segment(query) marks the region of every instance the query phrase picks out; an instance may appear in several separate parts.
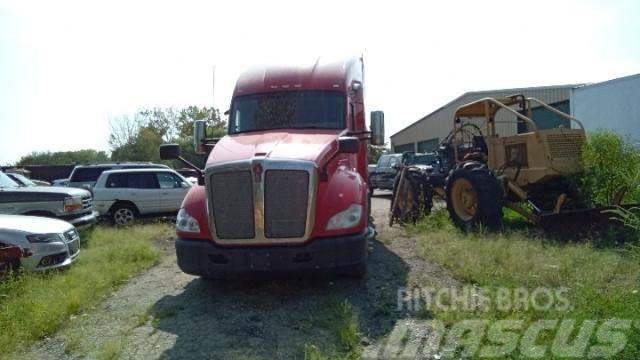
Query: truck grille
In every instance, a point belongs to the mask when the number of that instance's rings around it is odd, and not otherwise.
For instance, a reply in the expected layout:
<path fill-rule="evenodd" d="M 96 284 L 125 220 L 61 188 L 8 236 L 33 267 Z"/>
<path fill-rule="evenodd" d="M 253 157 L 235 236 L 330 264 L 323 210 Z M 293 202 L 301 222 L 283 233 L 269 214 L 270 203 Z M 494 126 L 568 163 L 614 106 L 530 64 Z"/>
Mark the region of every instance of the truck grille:
<path fill-rule="evenodd" d="M 83 197 L 82 200 L 83 209 L 85 210 L 93 208 L 92 207 L 92 201 L 93 201 L 91 196 L 85 196 L 87 197 Z"/>
<path fill-rule="evenodd" d="M 545 136 L 549 148 L 550 154 L 552 158 L 581 158 L 582 154 L 582 149 L 584 142 L 584 138 L 582 133 L 564 133 L 560 134 L 548 134 Z"/>
<path fill-rule="evenodd" d="M 211 175 L 211 191 L 210 193 L 216 232 L 217 237 L 224 239 L 250 239 L 255 237 L 253 194 L 253 187 L 251 171 L 237 171 L 235 172 L 216 173 Z"/>
<path fill-rule="evenodd" d="M 309 176 L 308 172 L 299 170 L 268 170 L 265 175 L 265 186 L 264 190 L 265 210 L 265 236 L 268 238 L 285 238 L 302 237 L 306 229 L 308 198 Z"/>

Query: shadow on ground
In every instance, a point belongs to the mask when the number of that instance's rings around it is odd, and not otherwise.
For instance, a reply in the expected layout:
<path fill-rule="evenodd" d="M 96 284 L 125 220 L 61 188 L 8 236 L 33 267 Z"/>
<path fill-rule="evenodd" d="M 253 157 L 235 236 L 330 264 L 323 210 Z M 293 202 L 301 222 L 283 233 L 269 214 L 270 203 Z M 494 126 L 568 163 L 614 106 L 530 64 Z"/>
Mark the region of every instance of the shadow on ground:
<path fill-rule="evenodd" d="M 326 277 L 312 278 L 269 279 L 220 283 L 197 279 L 192 280 L 178 296 L 164 296 L 152 307 L 156 329 L 172 334 L 176 337 L 174 345 L 162 354 L 163 358 L 179 359 L 202 358 L 272 358 L 303 358 L 305 344 L 314 344 L 323 351 L 331 352 L 341 345 L 335 330 L 325 325 L 331 303 L 349 301 L 358 315 L 361 334 L 369 341 L 374 342 L 391 332 L 395 323 L 403 314 L 395 310 L 397 289 L 405 285 L 409 269 L 405 262 L 376 240 L 371 243 L 372 251 L 368 261 L 369 271 L 365 280 Z"/>

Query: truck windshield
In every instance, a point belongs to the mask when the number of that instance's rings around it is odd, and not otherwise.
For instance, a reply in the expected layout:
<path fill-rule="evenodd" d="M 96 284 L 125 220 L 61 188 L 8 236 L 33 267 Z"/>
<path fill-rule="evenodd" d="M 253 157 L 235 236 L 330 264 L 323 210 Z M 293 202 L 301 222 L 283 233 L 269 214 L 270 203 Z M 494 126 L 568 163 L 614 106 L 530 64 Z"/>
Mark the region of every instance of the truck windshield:
<path fill-rule="evenodd" d="M 0 188 L 15 188 L 20 186 L 5 174 L 1 172 L 0 173 Z"/>
<path fill-rule="evenodd" d="M 240 96 L 235 98 L 232 104 L 232 109 L 229 121 L 229 134 L 251 131 L 290 128 L 306 128 L 345 129 L 345 115 L 344 96 L 341 92 L 327 91 L 292 91 L 263 94 Z"/>

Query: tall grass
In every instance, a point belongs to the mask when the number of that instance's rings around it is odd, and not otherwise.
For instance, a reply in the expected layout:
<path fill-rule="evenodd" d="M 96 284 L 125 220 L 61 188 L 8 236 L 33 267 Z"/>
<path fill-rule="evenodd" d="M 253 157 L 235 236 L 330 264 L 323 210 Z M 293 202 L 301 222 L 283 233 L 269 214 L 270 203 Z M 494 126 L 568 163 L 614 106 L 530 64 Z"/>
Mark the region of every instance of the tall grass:
<path fill-rule="evenodd" d="M 639 258 L 626 249 L 597 249 L 588 239 L 581 243 L 562 243 L 553 241 L 521 231 L 506 231 L 502 233 L 487 233 L 465 234 L 455 230 L 448 220 L 445 210 L 441 210 L 409 230 L 417 234 L 419 256 L 432 260 L 444 266 L 458 279 L 467 284 L 473 284 L 487 289 L 510 288 L 566 288 L 572 309 L 560 311 L 554 308 L 543 311 L 515 308 L 505 312 L 492 307 L 487 312 L 473 312 L 455 309 L 432 309 L 436 318 L 452 323 L 466 319 L 519 319 L 531 322 L 542 319 L 574 319 L 579 323 L 584 320 L 603 320 L 613 318 L 634 320 L 640 312 L 639 280 L 640 268 Z M 637 359 L 640 355 L 640 334 L 635 327 L 627 333 L 630 343 L 620 358 Z"/>
<path fill-rule="evenodd" d="M 319 321 L 313 325 L 328 330 L 334 334 L 338 346 L 330 348 L 321 349 L 317 344 L 304 344 L 304 360 L 324 360 L 331 359 L 354 360 L 361 358 L 363 349 L 360 340 L 361 339 L 357 314 L 351 303 L 345 299 L 341 301 L 335 298 L 331 298 L 320 307 Z"/>
<path fill-rule="evenodd" d="M 0 357 L 20 349 L 32 342 L 52 334 L 72 315 L 90 308 L 99 302 L 117 286 L 127 281 L 130 277 L 155 264 L 159 258 L 159 253 L 152 244 L 155 238 L 171 236 L 170 226 L 166 225 L 148 225 L 125 228 L 96 228 L 90 232 L 82 234 L 82 249 L 78 259 L 69 270 L 46 273 L 22 273 L 11 277 L 0 284 Z"/>

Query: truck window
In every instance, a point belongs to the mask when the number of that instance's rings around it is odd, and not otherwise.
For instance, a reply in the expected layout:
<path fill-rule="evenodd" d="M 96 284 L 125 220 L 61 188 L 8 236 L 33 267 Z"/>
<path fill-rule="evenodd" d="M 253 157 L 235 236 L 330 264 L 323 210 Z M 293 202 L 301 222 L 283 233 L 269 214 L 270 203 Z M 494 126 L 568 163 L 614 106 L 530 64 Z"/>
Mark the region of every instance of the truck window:
<path fill-rule="evenodd" d="M 0 188 L 12 188 L 19 187 L 19 185 L 5 174 L 1 172 L 0 173 Z"/>
<path fill-rule="evenodd" d="M 109 188 L 124 188 L 128 187 L 127 174 L 123 174 L 119 173 L 117 174 L 110 174 L 106 182 L 106 187 Z"/>
<path fill-rule="evenodd" d="M 390 167 L 390 161 L 391 157 L 387 155 L 383 155 L 380 159 L 379 162 L 378 167 L 382 168 L 386 168 Z"/>
<path fill-rule="evenodd" d="M 345 129 L 345 101 L 343 93 L 331 91 L 314 91 L 294 91 L 242 96 L 236 97 L 233 101 L 231 115 L 229 122 L 229 134 L 245 132 L 274 129 L 297 128 Z"/>
<path fill-rule="evenodd" d="M 112 169 L 109 167 L 86 167 L 84 168 L 77 168 L 74 170 L 70 179 L 70 182 L 95 182 L 104 171 Z"/>
<path fill-rule="evenodd" d="M 159 184 L 157 179 L 154 173 L 121 173 L 111 174 L 107 180 L 106 185 L 107 188 L 125 188 L 148 189 L 155 189 L 159 188 Z"/>
<path fill-rule="evenodd" d="M 158 179 L 159 183 L 161 189 L 167 189 L 182 188 L 184 181 L 176 175 L 171 173 L 162 172 L 156 174 Z"/>

